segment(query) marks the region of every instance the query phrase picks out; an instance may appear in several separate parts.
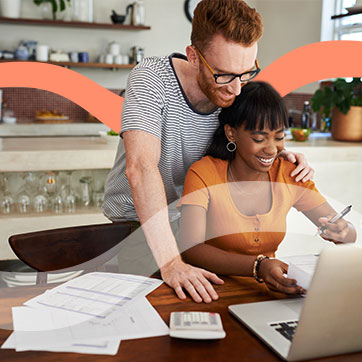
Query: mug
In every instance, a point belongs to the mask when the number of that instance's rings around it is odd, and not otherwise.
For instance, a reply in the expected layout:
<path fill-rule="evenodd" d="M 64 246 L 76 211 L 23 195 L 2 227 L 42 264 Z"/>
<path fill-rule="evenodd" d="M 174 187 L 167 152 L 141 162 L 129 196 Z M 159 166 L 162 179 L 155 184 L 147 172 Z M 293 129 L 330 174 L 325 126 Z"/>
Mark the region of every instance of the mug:
<path fill-rule="evenodd" d="M 114 63 L 117 64 L 123 64 L 123 59 L 122 55 L 117 55 L 115 56 L 114 57 Z"/>
<path fill-rule="evenodd" d="M 87 63 L 89 61 L 89 57 L 87 52 L 79 52 L 78 55 L 78 61 L 82 63 Z"/>
<path fill-rule="evenodd" d="M 69 53 L 70 61 L 74 63 L 77 63 L 79 61 L 79 57 L 77 52 L 74 51 Z"/>
<path fill-rule="evenodd" d="M 109 53 L 115 56 L 120 54 L 120 44 L 114 41 L 109 44 Z"/>
<path fill-rule="evenodd" d="M 36 60 L 38 61 L 47 62 L 49 58 L 48 55 L 48 50 L 49 50 L 47 45 L 43 45 L 39 44 L 36 48 Z"/>
<path fill-rule="evenodd" d="M 114 61 L 113 57 L 114 59 L 113 55 L 108 53 L 107 55 L 106 53 L 105 59 L 105 63 L 108 64 L 113 64 L 113 59 Z"/>

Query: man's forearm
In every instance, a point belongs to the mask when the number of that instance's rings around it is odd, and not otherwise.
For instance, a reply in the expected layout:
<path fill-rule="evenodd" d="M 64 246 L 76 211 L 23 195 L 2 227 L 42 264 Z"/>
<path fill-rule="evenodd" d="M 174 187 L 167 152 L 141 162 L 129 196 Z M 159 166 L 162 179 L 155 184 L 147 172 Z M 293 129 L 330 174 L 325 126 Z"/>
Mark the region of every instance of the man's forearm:
<path fill-rule="evenodd" d="M 180 257 L 179 252 L 169 221 L 166 195 L 161 176 L 157 168 L 149 166 L 145 167 L 140 166 L 136 169 L 126 172 L 129 182 L 136 211 L 138 216 L 150 248 L 155 258 L 157 264 L 161 268 L 175 258 Z"/>

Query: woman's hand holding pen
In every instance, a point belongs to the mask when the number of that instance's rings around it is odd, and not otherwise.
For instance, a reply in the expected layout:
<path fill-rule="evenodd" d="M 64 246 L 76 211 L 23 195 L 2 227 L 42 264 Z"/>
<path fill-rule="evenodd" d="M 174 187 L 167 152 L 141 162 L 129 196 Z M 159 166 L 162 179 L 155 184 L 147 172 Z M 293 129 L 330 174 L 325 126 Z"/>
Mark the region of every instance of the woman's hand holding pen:
<path fill-rule="evenodd" d="M 299 295 L 307 292 L 301 287 L 296 284 L 298 282 L 294 279 L 286 278 L 283 274 L 287 274 L 288 268 L 287 264 L 277 259 L 265 259 L 261 262 L 258 275 L 263 280 L 269 289 L 279 292 L 287 294 L 295 295 Z"/>
<path fill-rule="evenodd" d="M 345 242 L 345 240 L 349 232 L 349 225 L 347 221 L 342 218 L 333 223 L 329 222 L 336 215 L 327 215 L 329 216 L 319 218 L 319 222 L 321 223 L 321 232 L 320 236 L 326 240 L 333 241 L 339 243 Z"/>

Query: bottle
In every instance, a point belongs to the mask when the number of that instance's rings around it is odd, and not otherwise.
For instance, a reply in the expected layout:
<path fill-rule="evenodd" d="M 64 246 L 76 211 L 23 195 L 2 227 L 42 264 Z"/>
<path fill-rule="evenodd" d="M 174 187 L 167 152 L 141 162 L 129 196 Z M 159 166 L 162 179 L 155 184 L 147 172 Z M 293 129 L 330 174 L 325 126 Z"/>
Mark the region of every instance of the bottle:
<path fill-rule="evenodd" d="M 137 26 L 138 25 L 142 26 L 145 25 L 145 10 L 144 1 L 142 0 L 137 0 L 137 4 L 138 22 Z"/>
<path fill-rule="evenodd" d="M 301 118 L 301 128 L 305 128 L 306 129 L 311 127 L 311 120 L 310 105 L 309 101 L 305 101 L 304 103 L 304 107 Z"/>

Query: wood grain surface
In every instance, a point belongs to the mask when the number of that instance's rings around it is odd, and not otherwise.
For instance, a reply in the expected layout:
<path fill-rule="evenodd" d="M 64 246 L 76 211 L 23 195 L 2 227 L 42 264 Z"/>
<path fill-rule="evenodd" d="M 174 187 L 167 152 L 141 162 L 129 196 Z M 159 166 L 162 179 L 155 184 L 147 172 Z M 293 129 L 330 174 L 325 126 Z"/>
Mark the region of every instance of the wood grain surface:
<path fill-rule="evenodd" d="M 103 361 L 164 362 L 223 361 L 280 361 L 278 357 L 254 335 L 229 314 L 227 307 L 234 304 L 268 300 L 285 297 L 280 294 L 268 291 L 264 284 L 259 284 L 250 278 L 230 277 L 223 277 L 225 285 L 215 287 L 220 297 L 218 301 L 207 304 L 199 304 L 192 302 L 189 297 L 186 301 L 180 301 L 171 289 L 164 284 L 150 294 L 148 299 L 168 325 L 171 311 L 207 311 L 220 313 L 226 333 L 226 338 L 221 340 L 203 341 L 175 339 L 168 336 L 134 340 L 122 341 L 117 356 L 102 356 L 67 353 L 29 352 L 16 352 L 12 350 L 0 350 L 0 361 L 35 361 L 39 362 L 52 361 Z M 27 300 L 41 293 L 49 287 L 39 286 L 34 287 L 12 288 L 0 288 L 0 345 L 4 342 L 11 332 L 11 307 L 20 305 Z M 336 357 L 321 359 L 321 361 L 362 361 L 362 353 L 355 353 Z"/>

